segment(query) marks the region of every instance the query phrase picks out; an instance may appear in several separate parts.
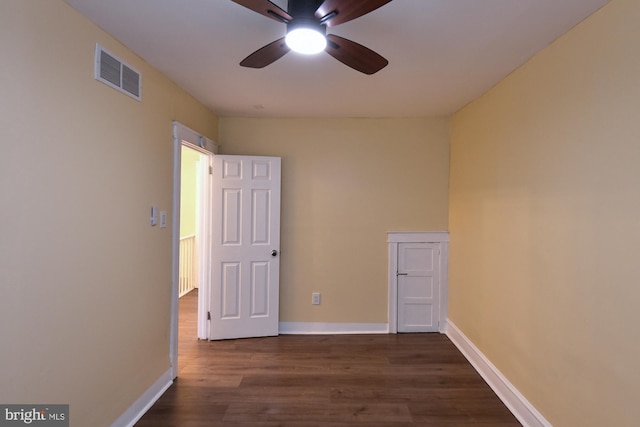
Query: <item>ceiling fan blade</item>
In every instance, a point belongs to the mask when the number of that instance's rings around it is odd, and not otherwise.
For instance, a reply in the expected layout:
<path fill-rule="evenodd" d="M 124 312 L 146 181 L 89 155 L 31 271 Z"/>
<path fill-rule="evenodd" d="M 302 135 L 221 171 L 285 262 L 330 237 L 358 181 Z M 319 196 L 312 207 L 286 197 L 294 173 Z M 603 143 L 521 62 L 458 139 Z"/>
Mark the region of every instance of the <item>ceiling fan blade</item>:
<path fill-rule="evenodd" d="M 268 0 L 232 0 L 232 1 L 256 12 L 263 15 L 278 21 L 279 22 L 288 23 L 293 19 L 288 13 L 275 4 Z"/>
<path fill-rule="evenodd" d="M 286 45 L 284 36 L 283 37 L 257 50 L 240 62 L 241 66 L 252 68 L 262 68 L 276 61 L 290 51 L 290 48 Z"/>
<path fill-rule="evenodd" d="M 362 16 L 390 2 L 392 0 L 325 0 L 315 12 L 315 16 L 329 27 L 335 26 Z"/>
<path fill-rule="evenodd" d="M 353 41 L 331 34 L 327 36 L 327 46 L 325 51 L 342 63 L 356 70 L 369 75 L 373 74 L 379 71 L 383 68 L 388 65 L 388 61 L 377 53 Z"/>

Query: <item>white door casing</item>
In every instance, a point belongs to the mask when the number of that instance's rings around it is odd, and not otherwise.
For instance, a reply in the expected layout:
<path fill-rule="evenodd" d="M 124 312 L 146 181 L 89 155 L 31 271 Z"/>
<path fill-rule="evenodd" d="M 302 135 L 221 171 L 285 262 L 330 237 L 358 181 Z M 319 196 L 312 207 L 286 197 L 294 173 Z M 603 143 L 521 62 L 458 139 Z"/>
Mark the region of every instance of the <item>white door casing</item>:
<path fill-rule="evenodd" d="M 278 335 L 279 311 L 280 194 L 281 159 L 274 157 L 216 155 L 213 160 L 212 217 L 212 263 L 210 339 L 214 340 Z"/>
<path fill-rule="evenodd" d="M 198 281 L 200 285 L 198 291 L 197 330 L 197 335 L 198 339 L 207 339 L 209 335 L 208 311 L 211 273 L 210 269 L 211 265 L 207 260 L 210 260 L 211 246 L 210 240 L 211 234 L 211 213 L 213 207 L 211 203 L 211 176 L 209 172 L 212 168 L 213 154 L 201 156 L 197 166 L 196 203 L 196 230 L 198 249 Z"/>

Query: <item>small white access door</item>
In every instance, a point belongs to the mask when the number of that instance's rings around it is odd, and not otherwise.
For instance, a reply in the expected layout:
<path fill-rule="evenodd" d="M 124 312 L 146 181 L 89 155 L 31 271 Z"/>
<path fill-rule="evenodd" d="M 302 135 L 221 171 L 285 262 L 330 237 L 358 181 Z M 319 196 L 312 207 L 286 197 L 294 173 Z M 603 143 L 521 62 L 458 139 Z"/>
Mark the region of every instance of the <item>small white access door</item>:
<path fill-rule="evenodd" d="M 398 332 L 435 332 L 439 331 L 440 265 L 440 243 L 399 243 L 398 248 L 397 293 L 398 297 Z"/>
<path fill-rule="evenodd" d="M 279 311 L 280 192 L 281 158 L 241 156 L 215 155 L 213 161 L 212 261 L 211 311 L 210 340 L 278 335 Z"/>

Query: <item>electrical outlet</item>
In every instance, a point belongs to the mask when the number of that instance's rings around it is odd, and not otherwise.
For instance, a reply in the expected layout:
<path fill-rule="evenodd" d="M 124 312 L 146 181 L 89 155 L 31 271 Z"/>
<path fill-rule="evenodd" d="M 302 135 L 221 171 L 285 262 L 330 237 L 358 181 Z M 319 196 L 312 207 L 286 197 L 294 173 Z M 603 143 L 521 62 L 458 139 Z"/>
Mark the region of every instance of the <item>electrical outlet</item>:
<path fill-rule="evenodd" d="M 321 300 L 321 295 L 319 292 L 315 292 L 313 293 L 312 294 L 312 305 L 319 305 Z"/>

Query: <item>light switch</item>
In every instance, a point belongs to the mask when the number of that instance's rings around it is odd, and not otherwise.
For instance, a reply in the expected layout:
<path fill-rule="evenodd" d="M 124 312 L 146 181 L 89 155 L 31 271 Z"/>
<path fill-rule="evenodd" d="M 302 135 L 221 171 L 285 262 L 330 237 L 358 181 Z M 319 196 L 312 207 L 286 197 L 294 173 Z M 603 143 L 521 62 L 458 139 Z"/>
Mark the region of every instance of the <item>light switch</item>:
<path fill-rule="evenodd" d="M 151 226 L 156 226 L 157 224 L 158 215 L 158 211 L 156 206 L 152 206 L 151 208 L 151 212 L 150 221 Z"/>
<path fill-rule="evenodd" d="M 167 224 L 167 212 L 165 211 L 160 211 L 160 228 L 166 228 Z"/>

